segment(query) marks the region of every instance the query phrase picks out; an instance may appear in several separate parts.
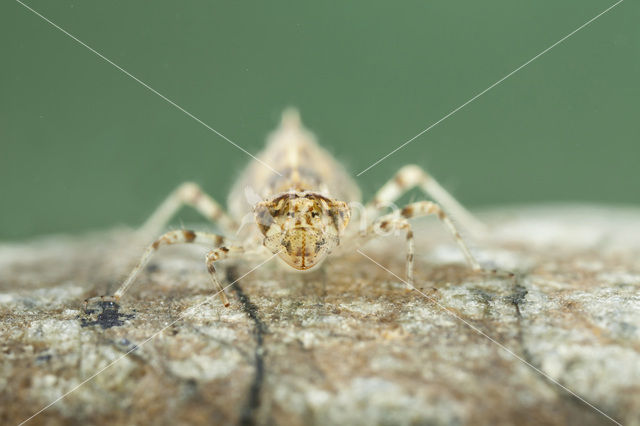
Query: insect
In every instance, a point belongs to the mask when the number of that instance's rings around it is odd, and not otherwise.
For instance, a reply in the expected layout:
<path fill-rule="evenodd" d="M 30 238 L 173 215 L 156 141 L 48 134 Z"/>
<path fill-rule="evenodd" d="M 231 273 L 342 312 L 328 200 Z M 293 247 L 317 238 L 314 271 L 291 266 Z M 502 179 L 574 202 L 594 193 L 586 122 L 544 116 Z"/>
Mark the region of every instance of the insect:
<path fill-rule="evenodd" d="M 470 251 L 446 211 L 450 213 L 467 228 L 478 232 L 483 226 L 426 172 L 416 165 L 409 165 L 402 168 L 379 190 L 367 205 L 360 204 L 360 190 L 348 173 L 329 153 L 318 145 L 312 133 L 305 129 L 296 110 L 288 109 L 283 113 L 280 125 L 269 137 L 266 147 L 257 158 L 273 167 L 278 173 L 274 173 L 258 161 L 250 163 L 231 191 L 228 201 L 229 214 L 196 184 L 188 182 L 181 185 L 163 202 L 141 228 L 141 235 L 159 234 L 179 208 L 185 205 L 192 206 L 206 218 L 218 224 L 226 236 L 188 230 L 175 230 L 164 233 L 148 247 L 137 265 L 113 295 L 90 298 L 85 303 L 100 301 L 118 301 L 129 288 L 155 252 L 163 246 L 187 243 L 197 243 L 212 246 L 206 257 L 206 265 L 214 285 L 218 290 L 223 304 L 229 307 L 229 302 L 216 275 L 215 263 L 225 259 L 236 258 L 252 252 L 277 255 L 285 263 L 296 270 L 306 270 L 318 266 L 329 254 L 346 241 L 364 241 L 376 235 L 385 235 L 397 231 L 405 233 L 407 246 L 406 273 L 408 283 L 413 285 L 414 236 L 409 219 L 429 215 L 437 216 L 453 236 L 472 270 L 483 270 Z M 415 187 L 419 187 L 435 201 L 418 201 L 386 214 L 388 207 L 405 193 Z M 240 228 L 237 218 L 245 217 L 250 213 L 254 219 L 254 226 Z M 360 227 L 348 229 L 350 219 L 359 219 Z"/>

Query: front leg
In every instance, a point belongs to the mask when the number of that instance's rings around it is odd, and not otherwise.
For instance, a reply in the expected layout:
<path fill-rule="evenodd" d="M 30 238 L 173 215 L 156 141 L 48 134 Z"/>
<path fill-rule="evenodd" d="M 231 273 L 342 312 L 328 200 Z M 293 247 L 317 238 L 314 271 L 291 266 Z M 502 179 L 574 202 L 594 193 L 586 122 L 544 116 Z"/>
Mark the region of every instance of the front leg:
<path fill-rule="evenodd" d="M 413 286 L 414 244 L 414 235 L 410 223 L 404 218 L 397 217 L 397 216 L 388 215 L 380 218 L 372 224 L 369 230 L 369 235 L 382 234 L 387 235 L 394 230 L 405 230 L 406 241 L 407 245 L 406 262 L 406 273 L 407 281 L 410 286 Z"/>
<path fill-rule="evenodd" d="M 102 301 L 117 302 L 124 294 L 133 283 L 135 279 L 144 268 L 152 256 L 160 247 L 177 244 L 192 243 L 202 244 L 216 247 L 220 246 L 225 242 L 225 238 L 219 235 L 187 230 L 177 230 L 166 233 L 156 240 L 146 249 L 138 263 L 126 279 L 113 295 L 109 296 L 101 296 L 90 298 L 85 300 L 85 308 L 88 304 Z M 227 300 L 222 294 L 223 301 Z"/>
<path fill-rule="evenodd" d="M 486 231 L 486 226 L 477 219 L 439 184 L 435 178 L 417 165 L 407 165 L 399 170 L 394 177 L 390 180 L 377 192 L 372 200 L 366 207 L 366 212 L 369 218 L 374 217 L 378 209 L 382 207 L 387 207 L 388 204 L 394 202 L 404 194 L 413 188 L 418 187 L 438 203 L 467 229 L 477 235 L 483 235 Z"/>
<path fill-rule="evenodd" d="M 407 205 L 401 210 L 400 214 L 404 219 L 408 219 L 430 215 L 436 215 L 442 222 L 451 234 L 466 258 L 467 262 L 472 269 L 477 271 L 483 269 L 471 253 L 455 225 L 441 207 L 436 203 L 428 201 L 421 201 Z"/>
<path fill-rule="evenodd" d="M 167 198 L 148 219 L 138 232 L 141 237 L 155 236 L 164 229 L 175 213 L 184 205 L 188 205 L 194 208 L 207 219 L 213 222 L 217 222 L 226 235 L 231 235 L 237 228 L 237 223 L 229 217 L 222 207 L 209 196 L 196 184 L 192 182 L 185 182 L 170 194 Z"/>
<path fill-rule="evenodd" d="M 442 209 L 435 203 L 427 201 L 423 201 L 410 204 L 403 208 L 399 215 L 396 213 L 388 214 L 377 219 L 368 229 L 368 234 L 372 235 L 379 234 L 384 234 L 388 235 L 392 230 L 404 230 L 406 233 L 407 251 L 406 266 L 406 273 L 408 284 L 413 287 L 414 244 L 414 235 L 408 219 L 434 214 L 443 222 L 454 238 L 464 255 L 471 269 L 475 271 L 483 271 L 483 269 L 471 253 L 463 239 L 453 223 Z M 489 271 L 492 275 L 496 271 Z"/>
<path fill-rule="evenodd" d="M 217 278 L 216 271 L 214 264 L 217 261 L 240 256 L 245 252 L 244 248 L 240 246 L 235 246 L 223 247 L 225 246 L 211 250 L 206 256 L 206 265 L 211 277 L 212 281 L 217 288 L 221 298 L 221 300 L 225 307 L 229 307 L 229 302 L 224 292 L 224 289 Z"/>

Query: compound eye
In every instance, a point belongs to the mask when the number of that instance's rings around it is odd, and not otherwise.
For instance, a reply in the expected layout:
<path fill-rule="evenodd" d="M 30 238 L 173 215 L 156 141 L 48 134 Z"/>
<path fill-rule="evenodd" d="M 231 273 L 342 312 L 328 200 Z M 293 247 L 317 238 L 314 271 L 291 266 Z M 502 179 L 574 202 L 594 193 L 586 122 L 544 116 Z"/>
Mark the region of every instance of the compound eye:
<path fill-rule="evenodd" d="M 319 216 L 319 213 L 314 211 L 314 212 L 311 213 L 311 216 L 314 218 Z"/>
<path fill-rule="evenodd" d="M 294 212 L 288 212 L 288 217 L 293 218 L 295 216 Z"/>

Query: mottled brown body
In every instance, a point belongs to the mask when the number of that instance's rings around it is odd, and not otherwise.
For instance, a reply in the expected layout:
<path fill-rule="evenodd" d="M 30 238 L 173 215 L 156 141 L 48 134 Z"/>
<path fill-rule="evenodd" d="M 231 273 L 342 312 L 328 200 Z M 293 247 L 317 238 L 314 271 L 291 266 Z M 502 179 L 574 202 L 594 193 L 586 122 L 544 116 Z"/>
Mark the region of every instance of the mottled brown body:
<path fill-rule="evenodd" d="M 361 202 L 361 194 L 359 188 L 350 175 L 339 162 L 316 142 L 315 136 L 303 127 L 297 111 L 291 109 L 284 112 L 279 128 L 269 135 L 266 148 L 257 156 L 279 173 L 276 174 L 256 161 L 250 163 L 234 185 L 228 199 L 229 211 L 232 217 L 241 218 L 245 214 L 252 211 L 255 203 L 247 198 L 247 187 L 260 200 L 268 200 L 284 193 L 309 191 L 318 193 L 329 198 L 350 202 Z"/>
<path fill-rule="evenodd" d="M 360 200 L 360 194 L 357 186 L 339 163 L 315 142 L 315 138 L 303 127 L 296 111 L 290 110 L 284 112 L 280 127 L 270 137 L 266 148 L 258 157 L 271 166 L 280 174 L 275 174 L 257 162 L 251 163 L 231 193 L 229 203 L 232 213 L 240 216 L 252 207 L 259 231 L 262 235 L 264 246 L 273 253 L 277 253 L 288 265 L 299 270 L 306 270 L 319 264 L 338 245 L 350 218 L 350 210 L 347 202 Z M 261 201 L 251 206 L 246 198 L 247 192 L 255 193 Z"/>

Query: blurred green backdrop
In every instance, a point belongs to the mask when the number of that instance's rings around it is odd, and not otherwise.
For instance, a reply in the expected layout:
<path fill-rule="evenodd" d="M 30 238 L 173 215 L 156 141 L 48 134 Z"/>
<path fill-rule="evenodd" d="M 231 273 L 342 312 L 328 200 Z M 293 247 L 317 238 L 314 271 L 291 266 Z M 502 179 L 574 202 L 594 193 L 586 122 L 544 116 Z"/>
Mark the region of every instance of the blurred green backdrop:
<path fill-rule="evenodd" d="M 30 6 L 248 150 L 257 153 L 285 106 L 298 106 L 306 123 L 325 145 L 357 173 L 614 3 L 601 0 L 401 1 L 304 2 L 118 1 L 64 1 L 24 0 Z M 19 239 L 45 233 L 76 232 L 122 224 L 139 225 L 167 194 L 182 181 L 195 180 L 222 202 L 247 156 L 13 0 L 0 3 L 0 201 L 0 239 Z M 467 206 L 564 201 L 639 204 L 638 165 L 640 154 L 640 2 L 627 0 L 374 168 L 357 179 L 369 195 L 401 166 L 412 161 L 424 165 Z M 185 211 L 182 220 L 198 217 Z"/>

